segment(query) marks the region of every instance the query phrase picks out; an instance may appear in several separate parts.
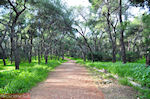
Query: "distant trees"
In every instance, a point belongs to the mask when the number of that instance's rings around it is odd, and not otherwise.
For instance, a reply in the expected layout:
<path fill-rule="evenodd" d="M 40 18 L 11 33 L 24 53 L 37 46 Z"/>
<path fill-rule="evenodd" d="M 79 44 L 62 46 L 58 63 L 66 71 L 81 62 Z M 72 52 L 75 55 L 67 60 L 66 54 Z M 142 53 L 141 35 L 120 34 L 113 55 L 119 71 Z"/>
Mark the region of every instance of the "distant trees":
<path fill-rule="evenodd" d="M 85 60 L 87 59 L 85 58 L 92 57 L 88 59 L 95 60 L 99 59 L 99 61 L 108 61 L 112 60 L 112 62 L 116 62 L 116 60 L 122 60 L 123 63 L 135 61 L 140 58 L 141 58 L 146 55 L 145 54 L 146 50 L 149 48 L 149 44 L 145 42 L 147 42 L 149 38 L 149 34 L 146 33 L 147 30 L 145 26 L 150 26 L 148 25 L 143 25 L 146 24 L 143 20 L 144 16 L 140 17 L 136 17 L 133 21 L 131 21 L 127 18 L 131 15 L 128 12 L 128 8 L 132 5 L 128 4 L 132 2 L 130 2 L 119 0 L 103 0 L 105 1 L 99 0 L 90 0 L 91 5 L 93 6 L 86 9 L 88 9 L 86 13 L 84 13 L 86 10 L 83 11 L 84 7 L 77 7 L 78 11 L 74 12 L 75 15 L 79 15 L 80 17 L 79 16 L 77 21 L 75 16 L 75 23 L 73 27 L 73 28 L 77 31 L 72 33 L 76 35 L 75 36 L 71 36 L 69 37 L 76 39 L 74 40 L 80 43 L 74 43 L 76 44 L 76 48 L 73 47 L 75 51 L 82 54 L 75 54 L 77 55 Z M 76 50 L 77 47 L 81 49 L 80 52 Z M 87 54 L 90 53 L 92 54 L 92 56 Z M 143 35 L 147 34 L 147 36 Z M 147 45 L 147 49 L 146 47 L 145 45 Z M 76 33 L 78 32 L 79 34 Z M 87 48 L 88 50 L 85 49 Z"/>
<path fill-rule="evenodd" d="M 80 57 L 84 59 L 85 62 L 88 59 L 93 61 L 113 61 L 111 62 L 122 61 L 123 63 L 135 61 L 145 56 L 146 58 L 146 66 L 150 65 L 150 45 L 149 47 L 150 39 L 150 33 L 149 29 L 150 24 L 149 19 L 150 19 L 150 15 L 145 13 L 141 16 L 136 16 L 132 22 L 128 18 L 129 15 L 127 10 L 129 7 L 134 5 L 139 6 L 143 6 L 144 3 L 149 7 L 149 3 L 138 2 L 137 0 L 133 0 L 129 2 L 121 0 L 89 0 L 92 6 L 87 8 L 81 6 L 77 7 L 69 8 L 60 0 L 18 0 L 14 1 L 10 0 L 0 0 L 0 6 L 2 10 L 0 20 L 0 54 L 5 66 L 6 64 L 5 58 L 9 59 L 12 63 L 15 62 L 16 69 L 19 69 L 19 63 L 22 61 L 27 61 L 31 63 L 33 58 L 38 59 L 38 63 L 40 64 L 42 59 L 44 59 L 46 65 L 48 63 L 48 59 L 56 58 L 54 59 L 64 59 L 65 56 Z M 143 1 L 145 2 L 148 0 Z"/>
<path fill-rule="evenodd" d="M 41 59 L 44 55 L 45 63 L 47 64 L 49 56 L 50 54 L 53 58 L 53 54 L 54 55 L 58 57 L 58 60 L 62 55 L 62 59 L 65 59 L 64 58 L 63 39 L 64 41 L 63 33 L 66 32 L 70 31 L 65 25 L 70 22 L 67 27 L 71 27 L 70 14 L 67 12 L 66 7 L 62 2 L 58 0 L 54 1 L 44 0 L 18 0 L 14 1 L 10 0 L 2 0 L 0 3 L 2 9 L 7 9 L 2 15 L 0 23 L 1 36 L 0 37 L 0 51 L 3 55 L 2 56 L 4 64 L 5 65 L 6 65 L 5 58 L 9 58 L 12 62 L 15 61 L 15 65 L 16 69 L 20 69 L 19 68 L 20 61 L 24 61 L 28 60 L 30 64 L 32 62 L 33 56 L 38 56 L 38 63 L 41 63 Z M 7 48 L 4 49 L 4 45 L 6 45 L 4 41 L 6 38 L 7 40 Z M 4 51 L 8 49 L 8 52 Z"/>
<path fill-rule="evenodd" d="M 150 40 L 150 31 L 146 29 L 150 28 L 149 25 L 150 27 L 150 22 L 149 17 L 150 19 L 150 14 L 147 15 L 143 15 L 143 16 L 142 20 L 144 24 L 144 28 L 143 31 L 145 39 L 145 45 L 146 43 L 145 47 L 147 47 L 145 49 L 146 53 L 145 57 L 146 55 L 146 66 L 150 66 L 150 50 L 149 46 Z M 149 9 L 150 12 L 150 1 L 148 0 L 131 0 L 131 3 L 135 6 L 145 7 L 146 5 Z"/>

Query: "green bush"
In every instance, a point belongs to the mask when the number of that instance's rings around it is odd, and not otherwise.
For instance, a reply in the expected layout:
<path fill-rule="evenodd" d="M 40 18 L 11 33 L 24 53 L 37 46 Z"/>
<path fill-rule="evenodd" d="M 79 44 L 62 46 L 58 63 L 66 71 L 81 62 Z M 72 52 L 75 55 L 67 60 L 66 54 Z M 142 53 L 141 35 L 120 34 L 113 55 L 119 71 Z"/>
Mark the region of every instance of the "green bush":
<path fill-rule="evenodd" d="M 111 61 L 112 59 L 112 57 L 107 54 L 100 52 L 94 52 L 93 55 L 94 61 Z M 92 54 L 90 53 L 89 52 L 87 56 L 88 60 L 92 60 Z"/>
<path fill-rule="evenodd" d="M 0 94 L 13 93 L 24 93 L 29 91 L 27 90 L 29 90 L 39 82 L 44 80 L 48 75 L 48 72 L 52 70 L 61 63 L 66 61 L 59 60 L 61 61 L 55 60 L 49 60 L 48 64 L 45 64 L 43 59 L 40 65 L 39 63 L 38 65 L 37 61 L 34 60 L 31 64 L 27 63 L 21 63 L 20 66 L 20 70 L 13 70 L 15 69 L 0 72 Z"/>
<path fill-rule="evenodd" d="M 150 67 L 146 68 L 145 64 L 137 63 L 129 63 L 123 64 L 120 62 L 113 63 L 111 62 L 94 62 L 94 63 L 89 61 L 87 62 L 83 62 L 83 60 L 81 61 L 82 60 L 77 60 L 78 63 L 85 64 L 85 65 L 95 67 L 99 69 L 103 69 L 103 68 L 107 70 L 109 72 L 113 74 L 116 74 L 121 77 L 131 77 L 136 81 L 142 84 L 142 85 L 147 87 L 150 88 Z"/>
<path fill-rule="evenodd" d="M 128 52 L 130 51 L 126 52 L 126 58 L 128 62 L 133 62 L 139 59 L 139 56 L 137 52 Z"/>
<path fill-rule="evenodd" d="M 94 52 L 93 55 L 94 61 L 102 61 L 103 57 L 102 58 L 103 54 L 99 52 Z M 88 60 L 92 60 L 92 54 L 90 53 L 89 52 L 87 56 Z"/>

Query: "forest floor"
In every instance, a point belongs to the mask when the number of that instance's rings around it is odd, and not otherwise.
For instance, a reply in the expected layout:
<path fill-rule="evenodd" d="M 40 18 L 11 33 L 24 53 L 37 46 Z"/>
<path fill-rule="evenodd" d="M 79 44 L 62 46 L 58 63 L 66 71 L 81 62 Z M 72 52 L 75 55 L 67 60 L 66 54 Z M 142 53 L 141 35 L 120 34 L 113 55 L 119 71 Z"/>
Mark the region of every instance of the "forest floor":
<path fill-rule="evenodd" d="M 115 82 L 113 83 L 103 85 L 97 84 L 96 85 L 97 80 L 93 79 L 90 72 L 85 67 L 75 63 L 75 61 L 69 60 L 68 62 L 64 63 L 60 66 L 56 68 L 56 70 L 50 73 L 48 77 L 45 81 L 40 83 L 30 91 L 31 97 L 31 99 L 136 99 L 135 97 L 136 93 L 133 89 L 127 86 L 120 85 Z"/>

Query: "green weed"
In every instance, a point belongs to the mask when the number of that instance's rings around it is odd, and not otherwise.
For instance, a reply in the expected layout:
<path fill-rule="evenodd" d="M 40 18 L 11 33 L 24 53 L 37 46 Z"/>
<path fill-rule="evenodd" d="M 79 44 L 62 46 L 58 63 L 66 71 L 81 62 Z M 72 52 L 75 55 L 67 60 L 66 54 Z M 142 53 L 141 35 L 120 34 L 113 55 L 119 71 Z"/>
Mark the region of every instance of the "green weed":
<path fill-rule="evenodd" d="M 56 60 L 49 60 L 48 64 L 45 64 L 43 59 L 41 63 L 42 64 L 38 64 L 36 60 L 32 60 L 34 61 L 31 64 L 27 63 L 21 63 L 20 66 L 20 70 L 14 70 L 14 66 L 5 66 L 3 70 L 0 71 L 0 93 L 23 93 L 27 92 L 34 86 L 39 82 L 43 81 L 48 75 L 49 71 L 52 71 L 55 67 L 59 65 L 63 62 L 66 62 L 61 60 L 60 61 Z M 5 70 L 7 71 L 2 71 Z M 2 65 L 1 66 L 2 68 Z"/>

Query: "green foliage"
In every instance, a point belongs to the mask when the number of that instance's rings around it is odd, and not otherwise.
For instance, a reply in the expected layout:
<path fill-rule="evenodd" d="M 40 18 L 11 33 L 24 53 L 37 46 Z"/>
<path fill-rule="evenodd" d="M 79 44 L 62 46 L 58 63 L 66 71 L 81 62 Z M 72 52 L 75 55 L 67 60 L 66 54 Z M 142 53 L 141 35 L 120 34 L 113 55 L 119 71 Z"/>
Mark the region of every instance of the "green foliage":
<path fill-rule="evenodd" d="M 144 7 L 146 5 L 149 9 L 150 7 L 150 0 L 130 0 L 133 5 L 135 6 L 139 6 Z"/>
<path fill-rule="evenodd" d="M 105 54 L 101 52 L 94 52 L 93 55 L 94 61 L 111 61 L 112 60 L 111 56 L 110 56 L 107 54 Z M 88 60 L 92 60 L 92 56 L 91 53 L 87 53 L 89 54 L 87 56 Z"/>
<path fill-rule="evenodd" d="M 128 79 L 126 78 L 120 78 L 119 81 L 120 84 L 125 85 L 129 85 Z"/>
<path fill-rule="evenodd" d="M 143 26 L 144 26 L 143 35 L 145 38 L 145 43 L 146 45 L 150 43 L 150 19 L 149 21 L 150 17 L 150 14 L 144 14 L 142 18 Z"/>
<path fill-rule="evenodd" d="M 146 64 L 136 63 L 131 63 L 123 64 L 120 62 L 113 63 L 111 62 L 95 62 L 93 63 L 89 61 L 87 62 L 83 62 L 83 60 L 77 60 L 77 63 L 86 64 L 84 65 L 95 67 L 99 69 L 103 69 L 103 68 L 109 71 L 110 73 L 115 74 L 116 74 L 121 77 L 131 77 L 136 81 L 140 83 L 144 86 L 150 87 L 150 67 L 146 68 L 145 65 Z"/>
<path fill-rule="evenodd" d="M 138 53 L 134 52 L 128 52 L 130 51 L 126 52 L 126 58 L 128 62 L 133 62 L 137 60 L 138 60 L 139 56 Z"/>
<path fill-rule="evenodd" d="M 0 93 L 24 93 L 29 91 L 27 90 L 29 90 L 39 82 L 44 80 L 48 75 L 48 72 L 52 70 L 61 63 L 65 61 L 60 60 L 60 61 L 55 60 L 51 60 L 47 63 L 49 64 L 44 64 L 44 60 L 41 61 L 43 62 L 39 65 L 38 65 L 36 60 L 34 60 L 34 62 L 30 64 L 28 63 L 21 63 L 20 70 L 16 70 L 12 69 L 10 70 L 0 71 L 1 72 L 0 75 Z"/>
<path fill-rule="evenodd" d="M 5 5 L 8 3 L 7 0 L 0 0 L 0 6 Z"/>
<path fill-rule="evenodd" d="M 102 61 L 103 58 L 102 55 L 103 57 L 102 53 L 98 52 L 97 52 L 93 53 L 94 62 L 95 61 Z M 89 52 L 87 56 L 88 60 L 92 60 L 92 54 L 90 53 Z"/>
<path fill-rule="evenodd" d="M 144 56 L 143 58 L 136 61 L 134 62 L 136 63 L 140 63 L 145 64 L 146 62 L 146 60 Z"/>

